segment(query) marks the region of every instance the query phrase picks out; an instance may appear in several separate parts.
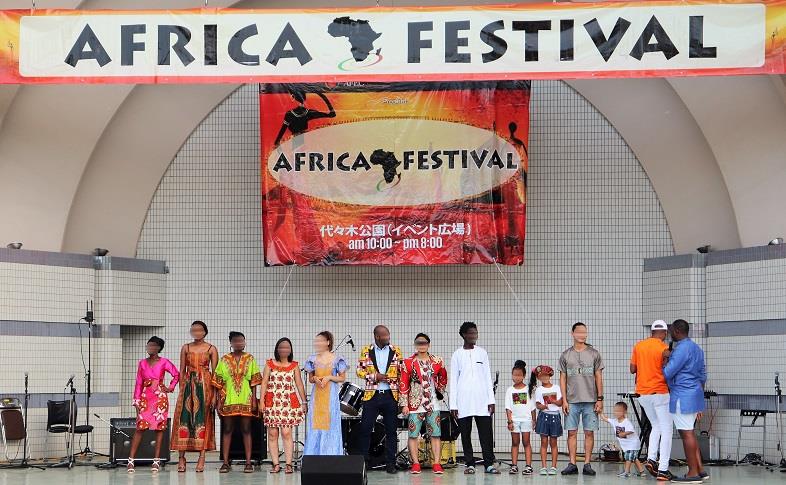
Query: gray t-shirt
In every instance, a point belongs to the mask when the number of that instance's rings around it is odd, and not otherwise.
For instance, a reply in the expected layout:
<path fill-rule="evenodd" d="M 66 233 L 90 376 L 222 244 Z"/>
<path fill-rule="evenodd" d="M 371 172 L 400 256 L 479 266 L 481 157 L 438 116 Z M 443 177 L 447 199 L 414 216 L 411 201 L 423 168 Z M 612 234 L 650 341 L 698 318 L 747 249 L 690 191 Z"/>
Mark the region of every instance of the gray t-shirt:
<path fill-rule="evenodd" d="M 603 359 L 598 351 L 593 347 L 588 345 L 582 352 L 576 351 L 572 346 L 563 352 L 559 360 L 559 369 L 567 377 L 566 398 L 568 403 L 575 403 L 596 402 L 598 395 L 594 374 L 598 370 L 604 369 Z"/>

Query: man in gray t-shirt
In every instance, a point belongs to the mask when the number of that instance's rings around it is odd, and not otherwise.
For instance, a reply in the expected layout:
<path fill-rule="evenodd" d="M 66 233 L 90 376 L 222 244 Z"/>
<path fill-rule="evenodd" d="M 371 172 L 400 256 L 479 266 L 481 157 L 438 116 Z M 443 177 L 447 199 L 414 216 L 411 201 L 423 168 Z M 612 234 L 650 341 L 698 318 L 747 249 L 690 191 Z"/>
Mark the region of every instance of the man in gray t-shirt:
<path fill-rule="evenodd" d="M 578 427 L 580 422 L 584 430 L 585 440 L 585 452 L 583 474 L 590 476 L 597 475 L 590 465 L 594 442 L 594 433 L 598 428 L 598 413 L 603 410 L 603 379 L 602 372 L 604 365 L 601 355 L 595 348 L 587 344 L 588 330 L 584 323 L 576 322 L 572 328 L 573 345 L 563 352 L 559 361 L 561 391 L 564 397 L 563 410 L 566 416 L 565 427 L 568 433 L 568 447 L 570 462 L 561 475 L 578 475 L 578 468 L 576 464 Z"/>

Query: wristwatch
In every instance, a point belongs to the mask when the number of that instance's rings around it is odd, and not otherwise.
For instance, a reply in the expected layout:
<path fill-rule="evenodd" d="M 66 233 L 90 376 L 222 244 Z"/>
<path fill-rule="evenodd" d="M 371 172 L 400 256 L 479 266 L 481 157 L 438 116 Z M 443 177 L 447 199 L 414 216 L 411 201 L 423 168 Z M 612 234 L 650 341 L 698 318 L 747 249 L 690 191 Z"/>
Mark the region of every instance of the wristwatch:
<path fill-rule="evenodd" d="M 600 395 L 602 396 L 598 396 L 597 399 L 597 401 L 601 402 L 604 401 L 604 396 Z"/>

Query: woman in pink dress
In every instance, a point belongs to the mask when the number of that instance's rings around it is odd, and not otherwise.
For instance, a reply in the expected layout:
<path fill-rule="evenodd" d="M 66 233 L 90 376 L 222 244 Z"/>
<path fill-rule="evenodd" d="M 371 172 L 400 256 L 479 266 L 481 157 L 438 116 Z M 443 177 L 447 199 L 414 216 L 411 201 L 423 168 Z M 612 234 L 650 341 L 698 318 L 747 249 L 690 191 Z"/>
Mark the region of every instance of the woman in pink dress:
<path fill-rule="evenodd" d="M 160 457 L 163 434 L 167 428 L 169 404 L 167 393 L 172 393 L 179 380 L 179 372 L 176 366 L 169 360 L 158 355 L 164 348 L 165 340 L 154 336 L 147 343 L 147 348 L 148 357 L 139 362 L 135 387 L 133 404 L 137 411 L 136 431 L 133 437 L 127 467 L 128 473 L 134 473 L 134 460 L 144 431 L 149 430 L 156 431 L 156 440 L 154 461 L 151 467 L 152 473 L 157 473 L 160 469 Z M 169 373 L 172 378 L 169 386 L 165 386 L 165 373 Z"/>

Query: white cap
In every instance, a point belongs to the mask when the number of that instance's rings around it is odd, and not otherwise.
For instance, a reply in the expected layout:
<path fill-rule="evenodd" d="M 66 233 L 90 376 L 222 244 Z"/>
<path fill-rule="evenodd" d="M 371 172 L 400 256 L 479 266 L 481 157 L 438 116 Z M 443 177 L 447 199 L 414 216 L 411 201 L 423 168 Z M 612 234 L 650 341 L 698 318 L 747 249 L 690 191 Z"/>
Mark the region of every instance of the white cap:
<path fill-rule="evenodd" d="M 655 320 L 651 325 L 651 329 L 652 331 L 659 330 L 668 330 L 668 327 L 665 321 L 661 320 Z"/>

